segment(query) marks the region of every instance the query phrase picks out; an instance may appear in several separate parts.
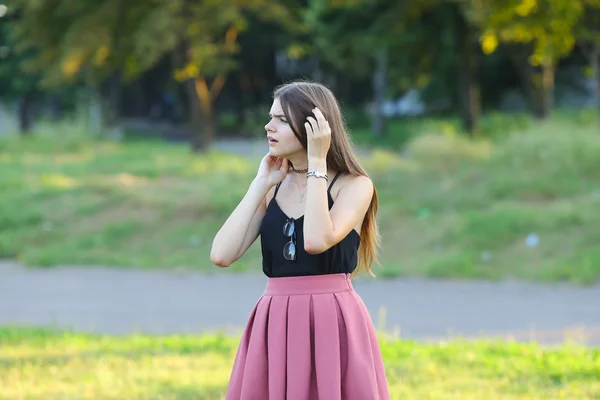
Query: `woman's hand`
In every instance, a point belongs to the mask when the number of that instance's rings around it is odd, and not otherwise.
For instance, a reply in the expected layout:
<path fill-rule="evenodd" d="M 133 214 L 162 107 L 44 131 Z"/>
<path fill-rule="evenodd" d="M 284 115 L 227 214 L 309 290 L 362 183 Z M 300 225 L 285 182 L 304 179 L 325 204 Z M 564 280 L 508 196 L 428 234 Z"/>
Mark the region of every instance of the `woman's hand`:
<path fill-rule="evenodd" d="M 268 153 L 261 161 L 257 174 L 257 178 L 263 180 L 267 184 L 269 188 L 283 181 L 288 172 L 289 166 L 288 160 L 270 155 L 270 153 Z"/>
<path fill-rule="evenodd" d="M 318 160 L 326 160 L 331 141 L 331 129 L 328 122 L 322 113 L 318 108 L 314 108 L 313 111 L 315 118 L 309 116 L 305 125 L 307 136 L 307 151 L 309 160 L 313 159 Z"/>

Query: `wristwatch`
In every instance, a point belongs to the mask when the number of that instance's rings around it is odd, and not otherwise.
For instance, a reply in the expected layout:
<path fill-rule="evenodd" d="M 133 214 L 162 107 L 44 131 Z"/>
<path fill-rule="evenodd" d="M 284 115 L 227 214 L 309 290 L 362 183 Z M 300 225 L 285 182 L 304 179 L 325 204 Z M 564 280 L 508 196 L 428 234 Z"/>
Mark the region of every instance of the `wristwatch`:
<path fill-rule="evenodd" d="M 322 178 L 328 180 L 328 178 L 327 174 L 322 172 L 318 170 L 311 170 L 307 172 L 307 178 L 313 176 L 313 177 Z"/>

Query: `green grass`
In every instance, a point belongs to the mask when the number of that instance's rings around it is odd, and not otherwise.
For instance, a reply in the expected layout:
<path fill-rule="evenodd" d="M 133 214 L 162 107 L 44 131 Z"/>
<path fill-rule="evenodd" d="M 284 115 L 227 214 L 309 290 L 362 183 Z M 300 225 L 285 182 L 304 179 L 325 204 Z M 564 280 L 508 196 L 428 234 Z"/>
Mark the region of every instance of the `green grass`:
<path fill-rule="evenodd" d="M 156 336 L 134 335 L 115 337 L 28 328 L 0 327 L 0 399 L 132 399 L 156 400 L 177 399 L 223 399 L 239 337 L 216 334 L 197 336 Z M 380 342 L 392 399 L 469 400 L 597 399 L 600 395 L 600 349 L 590 349 L 567 343 L 555 348 L 545 348 L 533 343 L 520 343 L 505 341 L 472 341 L 454 340 L 446 343 L 424 344 L 381 336 Z"/>
<path fill-rule="evenodd" d="M 375 266 L 375 273 L 383 277 L 399 275 L 497 279 L 512 277 L 528 280 L 589 283 L 600 281 L 600 212 L 600 136 L 596 118 L 588 114 L 566 115 L 558 113 L 552 121 L 543 124 L 523 123 L 520 129 L 477 141 L 468 140 L 451 127 L 454 122 L 427 121 L 403 148 L 403 155 L 389 149 L 375 148 L 363 160 L 380 193 L 380 227 L 383 238 L 380 266 Z M 78 128 L 62 128 L 24 141 L 11 136 L 0 141 L 0 257 L 15 258 L 31 265 L 87 264 L 142 268 L 165 268 L 180 267 L 218 271 L 209 261 L 210 244 L 217 230 L 243 196 L 258 166 L 258 158 L 213 152 L 200 156 L 192 155 L 185 144 L 177 145 L 151 141 L 112 142 L 88 140 Z M 230 271 L 260 270 L 260 247 L 256 243 Z M 510 117 L 491 117 L 485 121 L 496 130 Z M 532 233 L 540 238 L 538 246 L 528 247 L 524 241 Z M 391 130 L 384 145 L 403 133 Z M 356 141 L 363 142 L 359 131 Z"/>
<path fill-rule="evenodd" d="M 356 142 L 368 146 L 380 146 L 383 139 L 385 147 L 393 149 L 402 149 L 414 138 L 428 133 L 456 134 L 462 132 L 462 123 L 459 116 L 436 116 L 397 118 L 387 120 L 387 131 L 391 133 L 382 139 L 374 136 L 371 131 L 368 113 L 358 117 L 347 116 L 348 123 L 352 127 L 351 131 Z M 504 135 L 508 132 L 520 131 L 528 129 L 534 126 L 535 122 L 530 114 L 520 113 L 506 114 L 495 112 L 484 115 L 481 119 L 479 135 L 486 138 L 492 138 Z M 566 117 L 569 122 L 574 123 L 585 124 L 594 119 L 587 110 L 577 114 L 569 113 Z M 555 119 L 565 119 L 564 113 L 557 112 Z"/>

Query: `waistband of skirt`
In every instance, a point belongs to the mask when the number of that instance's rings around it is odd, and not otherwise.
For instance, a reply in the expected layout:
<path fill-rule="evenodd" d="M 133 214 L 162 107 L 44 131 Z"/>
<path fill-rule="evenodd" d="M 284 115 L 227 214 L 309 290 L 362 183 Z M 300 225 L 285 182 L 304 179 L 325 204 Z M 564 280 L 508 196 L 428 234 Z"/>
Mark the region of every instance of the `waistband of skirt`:
<path fill-rule="evenodd" d="M 354 290 L 348 274 L 344 273 L 338 273 L 334 274 L 285 277 L 269 277 L 265 288 L 264 295 L 270 296 L 279 295 L 295 295 L 318 294 L 336 293 Z"/>

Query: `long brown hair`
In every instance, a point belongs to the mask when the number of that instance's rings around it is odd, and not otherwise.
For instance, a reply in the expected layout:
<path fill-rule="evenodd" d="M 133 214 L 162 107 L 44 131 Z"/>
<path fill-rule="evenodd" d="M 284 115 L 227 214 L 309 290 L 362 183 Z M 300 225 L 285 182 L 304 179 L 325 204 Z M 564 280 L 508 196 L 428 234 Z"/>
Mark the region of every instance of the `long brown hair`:
<path fill-rule="evenodd" d="M 341 112 L 340 106 L 332 91 L 323 84 L 307 81 L 295 81 L 276 87 L 273 97 L 279 99 L 286 119 L 291 122 L 291 129 L 306 150 L 307 146 L 307 136 L 304 126 L 307 116 L 313 116 L 312 110 L 315 106 L 320 109 L 329 123 L 332 131 L 331 136 L 331 143 L 326 160 L 328 167 L 334 170 L 354 176 L 368 176 L 356 157 L 353 144 Z M 380 238 L 377 225 L 376 216 L 378 209 L 378 198 L 376 189 L 374 188 L 373 196 L 361 228 L 358 265 L 353 275 L 357 275 L 364 270 L 375 277 L 371 269 L 373 262 L 377 260 Z"/>

